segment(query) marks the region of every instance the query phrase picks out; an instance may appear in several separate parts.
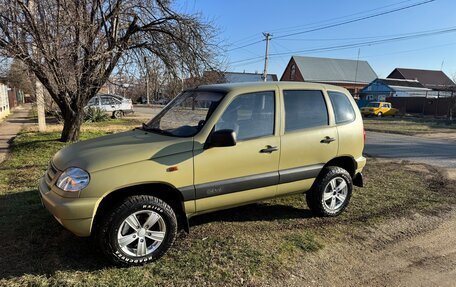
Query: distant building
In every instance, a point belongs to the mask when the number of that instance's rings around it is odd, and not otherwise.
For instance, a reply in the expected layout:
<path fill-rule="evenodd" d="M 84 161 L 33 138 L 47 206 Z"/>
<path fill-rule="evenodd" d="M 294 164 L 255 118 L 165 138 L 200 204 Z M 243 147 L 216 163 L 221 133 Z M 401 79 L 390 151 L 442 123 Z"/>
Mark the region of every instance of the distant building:
<path fill-rule="evenodd" d="M 343 59 L 324 58 L 301 56 L 292 56 L 280 80 L 283 81 L 296 81 L 321 83 L 337 85 L 346 88 L 354 96 L 356 96 L 362 88 L 378 77 L 367 61 Z"/>
<path fill-rule="evenodd" d="M 188 78 L 184 80 L 184 87 L 189 88 L 198 86 L 203 85 L 223 83 L 228 83 L 251 82 L 258 82 L 263 81 L 263 74 L 256 73 L 236 72 L 210 71 L 205 71 L 202 77 L 194 77 Z M 278 81 L 278 78 L 276 74 L 267 74 L 267 81 Z"/>
<path fill-rule="evenodd" d="M 223 79 L 222 81 L 227 83 L 248 82 L 256 82 L 263 81 L 263 74 L 256 73 L 234 72 L 222 72 L 221 74 Z M 278 81 L 278 78 L 276 74 L 268 74 L 267 77 L 267 81 Z"/>
<path fill-rule="evenodd" d="M 434 70 L 410 69 L 406 68 L 396 68 L 386 77 L 389 79 L 399 79 L 416 80 L 422 84 L 425 87 L 436 91 L 441 90 L 448 90 L 455 87 L 455 83 L 442 71 Z"/>
<path fill-rule="evenodd" d="M 9 101 L 8 94 L 8 86 L 0 82 L 0 119 L 2 119 L 8 115 L 9 115 L 10 111 Z"/>
<path fill-rule="evenodd" d="M 24 103 L 25 103 L 25 95 L 23 91 L 17 88 L 12 87 L 8 87 L 8 91 L 9 105 L 10 109 L 13 109 L 18 106 Z"/>
<path fill-rule="evenodd" d="M 386 101 L 387 98 L 396 97 L 425 97 L 430 94 L 432 90 L 423 86 L 419 81 L 415 80 L 394 79 L 390 79 L 376 79 L 360 91 L 359 99 L 358 104 L 361 107 L 365 106 L 368 102 Z"/>

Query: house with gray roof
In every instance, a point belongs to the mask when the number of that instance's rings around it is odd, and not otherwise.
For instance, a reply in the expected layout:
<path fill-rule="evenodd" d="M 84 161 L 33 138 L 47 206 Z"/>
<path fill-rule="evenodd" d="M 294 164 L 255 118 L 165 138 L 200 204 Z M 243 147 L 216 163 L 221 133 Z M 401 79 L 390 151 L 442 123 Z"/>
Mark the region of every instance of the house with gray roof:
<path fill-rule="evenodd" d="M 419 97 L 431 97 L 433 92 L 431 89 L 427 88 L 418 81 L 417 80 L 395 79 L 390 79 L 388 78 L 384 79 L 376 79 L 360 91 L 358 106 L 362 107 L 366 105 L 371 102 L 382 102 L 387 101 L 388 98 L 397 97 L 406 97 L 410 98 Z"/>
<path fill-rule="evenodd" d="M 325 58 L 301 56 L 292 56 L 280 80 L 283 81 L 292 81 L 313 82 L 337 85 L 348 89 L 353 96 L 357 95 L 360 90 L 377 78 L 377 75 L 367 61 L 359 60 Z"/>
<path fill-rule="evenodd" d="M 424 87 L 432 89 L 438 91 L 438 90 L 443 91 L 454 89 L 456 85 L 443 71 L 437 70 L 409 69 L 411 68 L 395 68 L 390 74 L 387 78 L 392 79 L 401 79 L 416 80 L 420 82 Z"/>

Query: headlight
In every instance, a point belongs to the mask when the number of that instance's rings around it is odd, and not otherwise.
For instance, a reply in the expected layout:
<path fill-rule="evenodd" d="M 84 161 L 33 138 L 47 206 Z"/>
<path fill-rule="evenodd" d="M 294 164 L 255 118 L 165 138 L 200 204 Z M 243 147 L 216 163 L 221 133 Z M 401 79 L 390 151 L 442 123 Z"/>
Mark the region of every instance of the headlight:
<path fill-rule="evenodd" d="M 74 167 L 70 167 L 62 173 L 57 181 L 57 187 L 65 191 L 72 192 L 76 192 L 81 190 L 85 188 L 89 184 L 90 178 L 89 174 L 85 171 L 79 168 Z"/>

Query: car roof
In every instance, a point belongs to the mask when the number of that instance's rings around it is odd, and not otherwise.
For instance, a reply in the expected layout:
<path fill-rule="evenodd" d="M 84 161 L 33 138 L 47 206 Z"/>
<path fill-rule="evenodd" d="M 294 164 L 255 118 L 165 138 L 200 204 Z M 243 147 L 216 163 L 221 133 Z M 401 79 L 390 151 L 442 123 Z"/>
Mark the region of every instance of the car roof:
<path fill-rule="evenodd" d="M 108 94 L 98 94 L 95 96 L 105 96 L 118 98 L 122 99 L 126 99 L 127 98 L 120 95 Z"/>
<path fill-rule="evenodd" d="M 307 82 L 276 81 L 271 82 L 252 82 L 230 83 L 226 83 L 206 85 L 199 86 L 193 90 L 210 90 L 228 92 L 235 91 L 240 91 L 244 92 L 249 90 L 270 89 L 274 89 L 278 87 L 281 89 L 315 89 L 320 90 L 322 89 L 339 91 L 343 92 L 347 92 L 346 89 L 338 86 L 326 84 Z"/>

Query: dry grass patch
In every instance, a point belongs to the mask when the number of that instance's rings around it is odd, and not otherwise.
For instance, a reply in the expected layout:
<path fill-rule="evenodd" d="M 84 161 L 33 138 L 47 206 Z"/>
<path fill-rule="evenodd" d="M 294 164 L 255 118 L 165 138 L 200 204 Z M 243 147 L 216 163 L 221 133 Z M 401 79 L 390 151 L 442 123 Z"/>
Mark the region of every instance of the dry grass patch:
<path fill-rule="evenodd" d="M 109 265 L 89 239 L 76 237 L 63 229 L 41 205 L 36 187 L 39 177 L 43 174 L 52 155 L 66 144 L 58 142 L 59 132 L 40 134 L 28 131 L 23 133 L 16 139 L 10 156 L 0 167 L 0 241 L 2 245 L 2 254 L 0 258 L 0 286 L 192 286 L 254 286 L 269 285 L 271 278 L 278 280 L 289 278 L 291 270 L 300 269 L 302 262 L 311 254 L 324 254 L 333 242 L 349 240 L 367 226 L 374 226 L 392 219 L 417 213 L 424 214 L 437 213 L 456 203 L 454 189 L 437 171 L 429 167 L 420 167 L 404 163 L 394 163 L 369 159 L 365 172 L 366 187 L 362 189 L 356 188 L 349 207 L 339 218 L 315 218 L 307 208 L 302 195 L 274 199 L 265 202 L 199 216 L 191 220 L 191 231 L 189 235 L 181 234 L 172 249 L 160 261 L 140 267 L 122 268 Z M 95 124 L 82 132 L 83 139 L 99 136 L 113 132 L 112 125 Z"/>
<path fill-rule="evenodd" d="M 439 120 L 416 118 L 364 118 L 364 125 L 366 130 L 369 131 L 392 133 L 410 135 L 433 134 L 439 133 L 442 137 L 446 134 L 456 134 L 456 121 L 450 122 L 446 120 Z"/>

